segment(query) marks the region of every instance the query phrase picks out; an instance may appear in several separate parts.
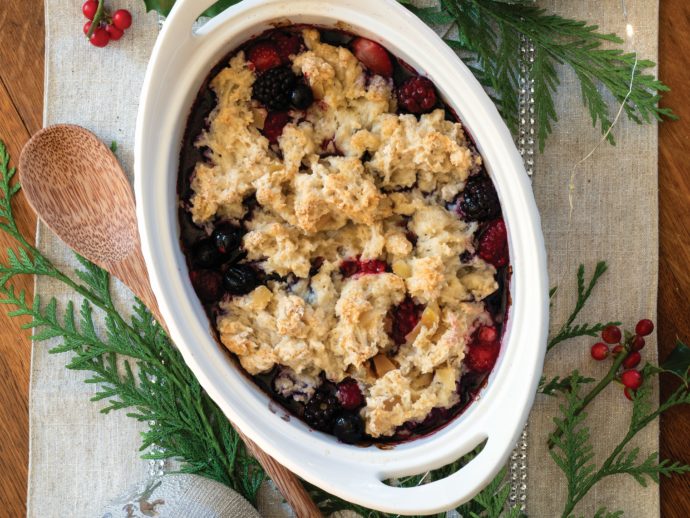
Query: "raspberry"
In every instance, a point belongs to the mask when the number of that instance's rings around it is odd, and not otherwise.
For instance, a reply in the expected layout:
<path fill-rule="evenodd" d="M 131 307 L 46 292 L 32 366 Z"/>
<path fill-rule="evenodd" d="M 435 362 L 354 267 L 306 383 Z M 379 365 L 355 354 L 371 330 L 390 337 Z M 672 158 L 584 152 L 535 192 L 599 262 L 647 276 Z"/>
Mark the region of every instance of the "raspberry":
<path fill-rule="evenodd" d="M 290 120 L 290 118 L 287 112 L 269 112 L 264 123 L 263 133 L 269 141 L 269 142 L 273 144 L 277 143 L 279 138 L 282 134 L 284 128 Z"/>
<path fill-rule="evenodd" d="M 648 319 L 642 319 L 636 324 L 635 331 L 637 335 L 644 336 L 650 335 L 654 329 L 654 325 L 652 321 Z"/>
<path fill-rule="evenodd" d="M 616 344 L 620 342 L 622 336 L 621 331 L 617 326 L 613 325 L 607 325 L 603 330 L 601 334 L 603 340 L 607 343 L 612 344 Z"/>
<path fill-rule="evenodd" d="M 483 221 L 494 219 L 500 215 L 501 210 L 499 200 L 493 184 L 488 176 L 481 175 L 471 177 L 467 182 L 463 191 L 460 197 L 459 207 L 467 218 L 472 220 Z"/>
<path fill-rule="evenodd" d="M 405 343 L 407 335 L 415 328 L 419 321 L 424 306 L 415 304 L 411 298 L 408 297 L 391 311 L 392 315 L 392 323 L 391 336 L 396 345 L 401 345 Z"/>
<path fill-rule="evenodd" d="M 363 404 L 364 399 L 358 384 L 353 378 L 347 378 L 338 385 L 337 392 L 337 397 L 342 407 L 348 410 L 355 410 Z"/>
<path fill-rule="evenodd" d="M 280 66 L 282 62 L 281 58 L 275 45 L 269 41 L 259 41 L 250 48 L 247 53 L 247 59 L 254 65 L 256 72 L 260 73 Z"/>
<path fill-rule="evenodd" d="M 337 397 L 324 391 L 319 391 L 309 400 L 305 406 L 304 415 L 304 420 L 315 429 L 329 433 L 332 427 L 334 418 L 339 409 Z"/>
<path fill-rule="evenodd" d="M 490 371 L 493 367 L 497 359 L 500 348 L 498 342 L 492 343 L 484 343 L 474 344 L 469 347 L 465 360 L 467 367 L 471 370 L 480 373 L 485 373 Z"/>
<path fill-rule="evenodd" d="M 280 111 L 284 111 L 288 109 L 290 105 L 292 93 L 297 80 L 295 74 L 287 67 L 269 69 L 265 73 L 258 77 L 253 86 L 253 97 L 262 103 L 271 110 Z"/>
<path fill-rule="evenodd" d="M 403 110 L 414 114 L 419 114 L 426 113 L 432 110 L 436 104 L 437 100 L 436 90 L 432 82 L 427 78 L 420 76 L 413 76 L 404 81 L 397 91 L 398 103 Z"/>
<path fill-rule="evenodd" d="M 359 37 L 353 40 L 350 46 L 355 57 L 373 73 L 386 77 L 392 76 L 393 72 L 393 67 L 392 62 L 388 53 L 384 47 L 377 43 L 368 39 Z"/>
<path fill-rule="evenodd" d="M 216 301 L 223 295 L 222 276 L 219 272 L 211 270 L 196 270 L 190 272 L 190 279 L 195 290 L 200 300 L 207 303 Z"/>
<path fill-rule="evenodd" d="M 353 259 L 347 259 L 342 262 L 340 267 L 341 273 L 346 278 L 360 273 L 363 274 L 374 274 L 383 273 L 387 270 L 388 264 L 384 261 L 375 259 L 362 261 L 358 258 Z"/>
<path fill-rule="evenodd" d="M 284 31 L 277 31 L 272 33 L 270 37 L 281 60 L 286 65 L 289 61 L 289 57 L 298 53 L 302 45 L 302 39 L 298 34 Z"/>
<path fill-rule="evenodd" d="M 631 369 L 637 366 L 641 361 L 641 356 L 639 352 L 633 351 L 626 357 L 622 364 L 625 369 Z"/>
<path fill-rule="evenodd" d="M 643 381 L 643 376 L 639 371 L 632 369 L 624 371 L 621 375 L 621 381 L 624 386 L 632 390 L 636 390 L 642 385 Z"/>
<path fill-rule="evenodd" d="M 499 219 L 491 222 L 479 239 L 478 249 L 479 255 L 482 259 L 498 268 L 507 265 L 509 255 L 507 237 L 507 233 L 504 221 Z"/>
<path fill-rule="evenodd" d="M 609 347 L 605 343 L 599 342 L 594 344 L 591 348 L 591 355 L 595 360 L 600 361 L 605 360 L 609 355 Z"/>
<path fill-rule="evenodd" d="M 479 342 L 486 343 L 492 343 L 496 342 L 498 338 L 498 334 L 496 328 L 492 326 L 481 326 L 476 333 L 476 338 Z"/>

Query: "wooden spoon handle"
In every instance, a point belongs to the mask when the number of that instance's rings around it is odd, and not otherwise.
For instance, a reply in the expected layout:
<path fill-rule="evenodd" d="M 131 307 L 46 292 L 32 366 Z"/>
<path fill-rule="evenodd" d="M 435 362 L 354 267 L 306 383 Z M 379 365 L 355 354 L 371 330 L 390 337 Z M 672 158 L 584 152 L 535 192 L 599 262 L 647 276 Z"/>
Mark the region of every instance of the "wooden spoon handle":
<path fill-rule="evenodd" d="M 276 485 L 283 496 L 299 518 L 320 518 L 322 515 L 297 477 L 290 471 L 262 450 L 238 428 L 233 426 L 247 447 Z M 150 283 L 147 271 L 140 247 L 136 246 L 133 252 L 124 260 L 109 266 L 108 270 L 130 288 L 135 294 L 149 309 L 163 327 L 167 330 Z"/>

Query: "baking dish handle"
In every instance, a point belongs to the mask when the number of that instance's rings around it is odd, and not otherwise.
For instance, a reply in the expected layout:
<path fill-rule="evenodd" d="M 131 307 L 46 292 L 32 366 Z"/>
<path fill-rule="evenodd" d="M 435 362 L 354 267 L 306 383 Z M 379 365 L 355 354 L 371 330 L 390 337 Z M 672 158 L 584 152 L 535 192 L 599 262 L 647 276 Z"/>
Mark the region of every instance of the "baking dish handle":
<path fill-rule="evenodd" d="M 396 487 L 385 484 L 383 480 L 403 477 L 405 473 L 380 472 L 361 481 L 377 504 L 377 508 L 384 510 L 386 507 L 402 514 L 412 514 L 442 512 L 455 507 L 473 498 L 479 491 L 490 483 L 504 465 L 504 457 L 506 450 L 506 441 L 511 441 L 510 437 L 491 434 L 484 447 L 476 457 L 452 475 L 436 481 L 412 487 Z"/>

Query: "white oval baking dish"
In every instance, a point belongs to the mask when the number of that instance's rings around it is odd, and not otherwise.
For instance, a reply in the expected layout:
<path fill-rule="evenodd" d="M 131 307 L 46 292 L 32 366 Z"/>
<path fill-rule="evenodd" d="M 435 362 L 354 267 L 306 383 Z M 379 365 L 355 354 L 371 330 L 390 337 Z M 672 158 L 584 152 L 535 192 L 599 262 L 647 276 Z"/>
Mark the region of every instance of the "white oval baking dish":
<path fill-rule="evenodd" d="M 470 499 L 495 476 L 504 464 L 526 421 L 542 370 L 548 321 L 548 286 L 543 238 L 537 209 L 520 156 L 501 117 L 471 73 L 433 31 L 393 0 L 245 0 L 193 31 L 194 20 L 215 0 L 178 0 L 154 47 L 145 79 L 137 123 L 135 151 L 135 186 L 139 225 L 145 257 L 154 290 L 173 339 L 200 382 L 224 413 L 265 451 L 306 480 L 339 497 L 373 509 L 400 514 L 425 514 L 446 510 Z M 455 109 L 473 137 L 499 193 L 508 230 L 513 274 L 510 287 L 512 301 L 500 357 L 480 397 L 459 417 L 437 433 L 388 449 L 350 446 L 338 442 L 334 437 L 313 431 L 298 419 L 290 419 L 269 408 L 269 397 L 251 383 L 213 339 L 206 316 L 189 281 L 186 264 L 178 242 L 176 182 L 181 141 L 190 107 L 210 69 L 227 53 L 254 35 L 285 21 L 342 28 L 377 41 L 434 81 L 448 103 Z M 474 460 L 448 478 L 413 488 L 396 488 L 383 484 L 384 479 L 420 473 L 446 465 L 471 450 L 486 439 L 486 446 Z"/>

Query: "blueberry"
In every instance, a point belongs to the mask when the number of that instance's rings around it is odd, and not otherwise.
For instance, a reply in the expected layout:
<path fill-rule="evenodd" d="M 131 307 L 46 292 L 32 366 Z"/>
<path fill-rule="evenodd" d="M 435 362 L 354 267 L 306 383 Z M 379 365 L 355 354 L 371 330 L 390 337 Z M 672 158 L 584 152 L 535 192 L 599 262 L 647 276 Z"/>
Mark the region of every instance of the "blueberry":
<path fill-rule="evenodd" d="M 255 289 L 260 283 L 259 276 L 255 269 L 248 265 L 244 264 L 239 264 L 228 268 L 223 279 L 223 283 L 228 293 L 235 295 L 244 295 L 249 293 Z"/>
<path fill-rule="evenodd" d="M 240 247 L 242 236 L 242 230 L 239 228 L 230 224 L 224 224 L 217 226 L 213 232 L 211 237 L 217 249 L 223 254 L 230 254 Z"/>
<path fill-rule="evenodd" d="M 350 413 L 342 413 L 336 417 L 333 426 L 333 434 L 341 441 L 348 444 L 353 444 L 361 440 L 364 432 L 364 428 L 362 420 L 358 414 Z"/>
<path fill-rule="evenodd" d="M 298 109 L 305 109 L 309 107 L 313 102 L 313 93 L 310 87 L 305 84 L 300 82 L 294 89 L 291 94 L 291 102 L 294 107 Z"/>
<path fill-rule="evenodd" d="M 209 269 L 219 266 L 223 261 L 223 256 L 217 248 L 211 239 L 204 239 L 196 244 L 191 251 L 191 261 L 195 268 Z"/>

